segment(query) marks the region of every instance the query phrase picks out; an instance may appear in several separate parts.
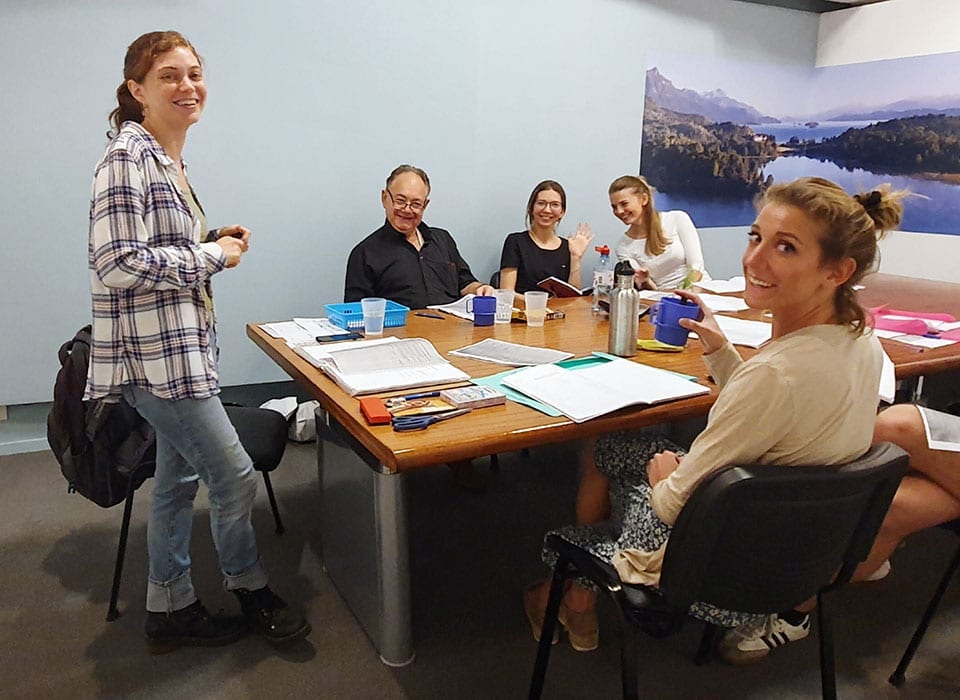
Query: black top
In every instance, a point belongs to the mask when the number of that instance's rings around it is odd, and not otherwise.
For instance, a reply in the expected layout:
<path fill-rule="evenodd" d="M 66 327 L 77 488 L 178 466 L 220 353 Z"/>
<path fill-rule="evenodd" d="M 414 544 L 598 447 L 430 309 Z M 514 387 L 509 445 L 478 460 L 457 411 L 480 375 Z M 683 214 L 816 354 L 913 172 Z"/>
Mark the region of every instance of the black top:
<path fill-rule="evenodd" d="M 407 241 L 404 235 L 385 222 L 384 226 L 372 233 L 353 248 L 348 259 L 345 279 L 344 302 L 352 302 L 371 296 L 383 297 L 414 309 L 423 308 L 432 304 L 445 304 L 459 299 L 463 288 L 477 280 L 460 254 L 452 237 L 446 230 L 429 227 L 421 222 L 418 229 L 423 239 L 423 245 L 419 251 Z"/>
<path fill-rule="evenodd" d="M 570 271 L 570 255 L 568 241 L 561 237 L 561 245 L 555 250 L 546 250 L 538 247 L 527 231 L 508 234 L 504 243 L 501 256 L 500 269 L 509 268 L 517 268 L 517 276 L 515 291 L 519 293 L 538 289 L 538 283 L 548 277 L 553 276 L 568 282 Z"/>

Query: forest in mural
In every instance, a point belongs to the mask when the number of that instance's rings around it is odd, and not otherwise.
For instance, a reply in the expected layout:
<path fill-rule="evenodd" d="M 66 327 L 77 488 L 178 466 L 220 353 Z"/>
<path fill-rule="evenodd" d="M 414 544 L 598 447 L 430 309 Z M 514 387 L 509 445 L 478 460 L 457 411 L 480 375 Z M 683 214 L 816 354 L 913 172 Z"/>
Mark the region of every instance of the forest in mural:
<path fill-rule="evenodd" d="M 759 66 L 685 56 L 657 56 L 646 71 L 640 171 L 658 190 L 658 209 L 680 208 L 689 212 L 699 227 L 748 225 L 754 217 L 753 199 L 773 182 L 808 175 L 827 177 L 851 191 L 867 190 L 884 181 L 919 195 L 908 199 L 902 230 L 960 235 L 960 79 L 945 77 L 960 75 L 960 53 L 806 70 L 766 65 Z"/>

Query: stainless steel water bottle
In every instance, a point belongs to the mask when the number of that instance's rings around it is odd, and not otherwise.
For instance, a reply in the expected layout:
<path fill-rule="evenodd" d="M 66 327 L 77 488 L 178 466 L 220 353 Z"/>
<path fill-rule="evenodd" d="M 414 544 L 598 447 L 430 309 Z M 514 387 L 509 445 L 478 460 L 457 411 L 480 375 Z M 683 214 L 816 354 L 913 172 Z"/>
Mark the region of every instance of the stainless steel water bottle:
<path fill-rule="evenodd" d="M 634 272 L 628 261 L 622 261 L 616 264 L 614 286 L 610 293 L 608 352 L 621 357 L 631 357 L 637 353 L 637 344 L 640 298 L 638 291 L 634 288 Z"/>

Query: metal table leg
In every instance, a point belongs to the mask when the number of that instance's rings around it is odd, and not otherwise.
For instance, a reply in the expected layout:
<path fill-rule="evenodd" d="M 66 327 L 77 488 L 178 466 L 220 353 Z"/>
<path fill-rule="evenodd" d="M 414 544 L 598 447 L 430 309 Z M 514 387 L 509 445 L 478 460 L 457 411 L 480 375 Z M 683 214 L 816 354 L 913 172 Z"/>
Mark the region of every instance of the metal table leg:
<path fill-rule="evenodd" d="M 411 628 L 410 575 L 407 518 L 403 475 L 385 472 L 377 460 L 335 420 L 322 411 L 317 411 L 318 466 L 320 489 L 322 562 L 333 583 L 378 651 L 383 662 L 391 666 L 405 666 L 414 660 Z"/>

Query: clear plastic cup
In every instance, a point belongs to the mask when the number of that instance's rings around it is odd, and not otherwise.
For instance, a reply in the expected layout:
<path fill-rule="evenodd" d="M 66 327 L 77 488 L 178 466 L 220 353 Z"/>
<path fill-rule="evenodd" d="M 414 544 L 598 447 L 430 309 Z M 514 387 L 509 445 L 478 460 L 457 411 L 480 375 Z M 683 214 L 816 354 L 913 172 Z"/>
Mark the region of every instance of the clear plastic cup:
<path fill-rule="evenodd" d="M 514 291 L 510 289 L 497 289 L 494 293 L 496 300 L 495 324 L 510 324 L 512 317 Z"/>
<path fill-rule="evenodd" d="M 533 327 L 543 327 L 545 318 L 548 293 L 544 291 L 529 291 L 524 293 L 526 320 L 527 325 Z"/>
<path fill-rule="evenodd" d="M 381 336 L 383 333 L 386 304 L 386 299 L 382 298 L 363 298 L 361 301 L 364 325 L 364 332 L 365 336 Z"/>

